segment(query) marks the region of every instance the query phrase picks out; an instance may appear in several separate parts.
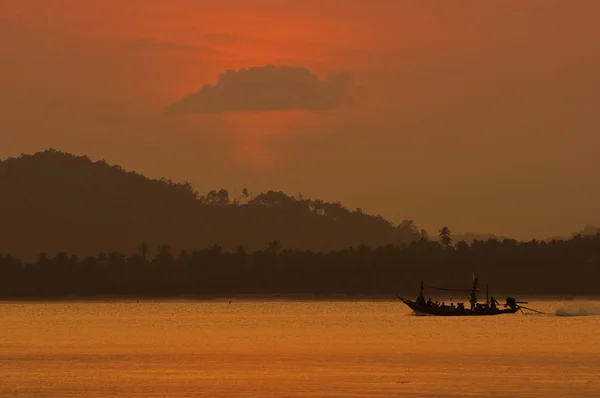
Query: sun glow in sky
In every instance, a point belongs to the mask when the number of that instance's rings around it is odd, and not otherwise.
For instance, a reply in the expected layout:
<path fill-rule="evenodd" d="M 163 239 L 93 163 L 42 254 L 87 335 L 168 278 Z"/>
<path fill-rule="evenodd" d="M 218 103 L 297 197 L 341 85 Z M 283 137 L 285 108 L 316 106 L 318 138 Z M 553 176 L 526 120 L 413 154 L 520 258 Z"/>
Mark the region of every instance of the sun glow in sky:
<path fill-rule="evenodd" d="M 437 4 L 391 0 L 248 1 L 146 0 L 21 0 L 0 6 L 0 83 L 4 93 L 0 100 L 0 158 L 52 147 L 108 160 L 151 176 L 191 181 L 200 191 L 223 187 L 233 190 L 247 186 L 254 192 L 270 189 L 314 196 L 381 214 L 395 222 L 408 218 L 432 232 L 446 223 L 455 232 L 489 232 L 526 238 L 568 234 L 588 223 L 600 223 L 599 185 L 593 183 L 599 170 L 600 41 L 597 20 L 600 3 L 590 0 L 567 3 L 560 1 L 445 2 Z M 168 111 L 190 94 L 196 96 L 185 112 Z M 239 73 L 253 67 L 253 74 Z"/>

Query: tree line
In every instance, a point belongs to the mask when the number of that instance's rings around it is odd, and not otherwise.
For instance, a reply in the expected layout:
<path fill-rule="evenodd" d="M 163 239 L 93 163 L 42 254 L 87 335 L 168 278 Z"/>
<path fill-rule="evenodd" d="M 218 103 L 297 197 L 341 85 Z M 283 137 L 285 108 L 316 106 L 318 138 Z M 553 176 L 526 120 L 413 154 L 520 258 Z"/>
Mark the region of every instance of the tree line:
<path fill-rule="evenodd" d="M 126 296 L 179 297 L 189 295 L 265 294 L 368 295 L 417 295 L 420 281 L 439 287 L 469 288 L 473 272 L 479 276 L 481 283 L 490 283 L 490 292 L 516 294 L 596 295 L 600 293 L 600 234 L 588 236 L 578 235 L 568 240 L 518 242 L 511 239 L 453 243 L 449 229 L 443 227 L 437 240 L 423 238 L 407 243 L 372 248 L 365 245 L 323 252 L 287 249 L 278 241 L 272 241 L 263 249 L 248 251 L 242 246 L 228 252 L 218 245 L 199 250 L 174 252 L 171 246 L 164 244 L 154 248 L 143 242 L 134 253 L 127 255 L 121 252 L 103 252 L 82 258 L 62 252 L 52 256 L 42 253 L 35 262 L 25 262 L 6 254 L 0 255 L 0 298 L 39 298 L 112 295 Z"/>
<path fill-rule="evenodd" d="M 251 251 L 261 249 L 269 240 L 278 239 L 294 250 L 330 251 L 363 244 L 373 247 L 382 245 L 407 243 L 421 238 L 425 234 L 409 219 L 395 225 L 379 215 L 370 215 L 360 209 L 347 209 L 340 202 L 333 203 L 270 191 L 253 195 L 245 187 L 239 196 L 224 189 L 212 190 L 202 196 L 188 183 L 176 183 L 167 179 L 155 180 L 104 162 L 53 150 L 0 161 L 0 221 L 0 252 L 7 252 L 31 262 L 41 252 L 55 253 L 60 250 L 81 256 L 102 251 L 116 250 L 127 253 L 133 252 L 142 239 L 154 247 L 168 241 L 175 252 L 187 249 L 207 247 L 217 242 L 226 250 L 231 251 L 241 244 Z"/>

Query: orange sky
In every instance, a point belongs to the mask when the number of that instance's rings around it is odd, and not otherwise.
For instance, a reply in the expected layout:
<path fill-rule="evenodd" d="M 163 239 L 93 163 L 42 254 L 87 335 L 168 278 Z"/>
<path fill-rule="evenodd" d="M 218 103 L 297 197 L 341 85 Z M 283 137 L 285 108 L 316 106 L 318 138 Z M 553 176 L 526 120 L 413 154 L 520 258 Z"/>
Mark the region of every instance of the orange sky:
<path fill-rule="evenodd" d="M 455 232 L 492 232 L 524 238 L 564 235 L 589 223 L 600 223 L 599 185 L 595 183 L 599 171 L 600 29 L 597 23 L 600 7 L 598 1 L 456 1 L 437 4 L 413 1 L 298 1 L 270 0 L 213 2 L 194 0 L 19 0 L 0 5 L 0 86 L 4 92 L 0 99 L 0 158 L 52 147 L 103 159 L 152 176 L 191 181 L 201 192 L 222 186 L 240 191 L 245 185 L 253 192 L 273 189 L 336 201 L 383 215 L 396 223 L 408 217 L 431 232 L 446 224 Z M 321 79 L 344 70 L 352 73 L 352 103 L 321 111 L 300 110 L 186 115 L 164 112 L 164 108 L 208 84 L 214 85 L 227 69 L 284 65 L 307 68 Z"/>

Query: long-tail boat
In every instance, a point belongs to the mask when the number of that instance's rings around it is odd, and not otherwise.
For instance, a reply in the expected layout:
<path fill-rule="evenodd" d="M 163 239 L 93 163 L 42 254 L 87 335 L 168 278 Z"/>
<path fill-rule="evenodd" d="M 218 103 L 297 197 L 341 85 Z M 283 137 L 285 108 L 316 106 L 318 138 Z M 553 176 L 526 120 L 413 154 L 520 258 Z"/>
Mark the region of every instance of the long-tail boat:
<path fill-rule="evenodd" d="M 488 287 L 486 284 L 486 304 L 479 304 L 477 296 L 478 288 L 477 289 L 478 278 L 473 274 L 473 284 L 471 289 L 458 289 L 440 288 L 429 286 L 428 287 L 443 291 L 470 292 L 469 308 L 465 308 L 464 303 L 458 303 L 457 307 L 453 304 L 449 306 L 444 303 L 441 304 L 430 300 L 425 301 L 424 294 L 424 285 L 422 281 L 420 293 L 415 301 L 410 300 L 406 300 L 396 294 L 396 296 L 401 300 L 417 315 L 452 316 L 487 316 L 505 314 L 513 314 L 520 310 L 525 309 L 540 313 L 541 312 L 520 305 L 529 303 L 517 301 L 513 298 L 507 297 L 503 308 L 499 308 L 499 304 L 493 297 L 489 298 Z"/>

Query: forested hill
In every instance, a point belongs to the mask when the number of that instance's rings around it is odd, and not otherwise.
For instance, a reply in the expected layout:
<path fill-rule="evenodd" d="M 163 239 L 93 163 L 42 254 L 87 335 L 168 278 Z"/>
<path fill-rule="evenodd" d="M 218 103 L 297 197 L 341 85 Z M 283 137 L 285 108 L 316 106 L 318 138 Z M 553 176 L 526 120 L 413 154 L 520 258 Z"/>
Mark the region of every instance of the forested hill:
<path fill-rule="evenodd" d="M 242 245 L 250 251 L 263 248 L 276 239 L 284 248 L 322 251 L 335 250 L 359 245 L 378 246 L 408 242 L 420 238 L 420 232 L 409 220 L 396 226 L 380 217 L 368 215 L 359 210 L 351 211 L 338 204 L 290 197 L 281 192 L 268 192 L 255 197 L 243 196 L 232 199 L 226 190 L 213 191 L 201 196 L 188 184 L 179 184 L 165 179 L 153 180 L 102 161 L 93 162 L 87 157 L 51 150 L 0 161 L 0 251 L 29 259 L 35 258 L 41 253 L 67 252 L 82 255 L 104 251 L 135 252 L 142 240 L 152 247 L 168 242 L 174 250 L 203 248 L 218 244 L 228 251 Z"/>

